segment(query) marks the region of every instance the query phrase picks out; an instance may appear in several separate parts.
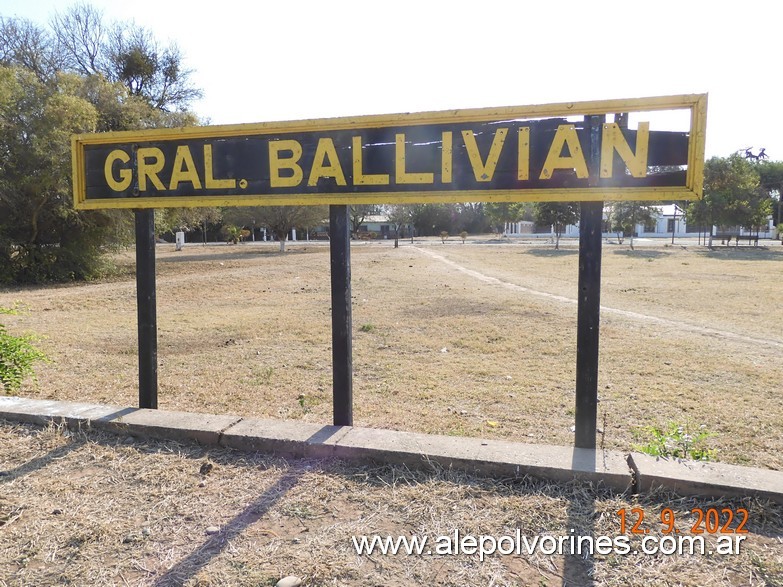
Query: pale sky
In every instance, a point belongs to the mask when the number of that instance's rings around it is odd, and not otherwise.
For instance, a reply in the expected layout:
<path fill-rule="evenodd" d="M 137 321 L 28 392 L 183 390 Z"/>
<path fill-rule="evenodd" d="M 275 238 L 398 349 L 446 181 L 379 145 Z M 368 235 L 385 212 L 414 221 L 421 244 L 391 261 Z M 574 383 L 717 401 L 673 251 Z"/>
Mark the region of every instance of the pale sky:
<path fill-rule="evenodd" d="M 773 160 L 783 160 L 783 88 L 781 27 L 783 8 L 774 0 L 734 3 L 694 0 L 498 1 L 354 0 L 275 0 L 198 2 L 173 0 L 92 0 L 109 20 L 131 20 L 152 30 L 160 42 L 177 42 L 204 97 L 192 109 L 215 124 L 224 124 L 594 100 L 700 93 L 709 93 L 706 156 L 726 156 L 741 148 L 765 149 Z M 74 2 L 66 0 L 0 0 L 0 14 L 47 23 L 54 11 L 63 11 Z"/>

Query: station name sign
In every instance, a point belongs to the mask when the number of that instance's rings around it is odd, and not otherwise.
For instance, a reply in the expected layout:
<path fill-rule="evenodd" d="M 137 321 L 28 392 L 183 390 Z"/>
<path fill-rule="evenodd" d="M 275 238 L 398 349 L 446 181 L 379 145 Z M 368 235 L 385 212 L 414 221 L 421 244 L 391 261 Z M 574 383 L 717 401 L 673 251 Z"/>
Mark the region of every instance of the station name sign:
<path fill-rule="evenodd" d="M 418 203 L 476 201 L 561 201 L 693 199 L 701 196 L 706 110 L 706 94 L 636 99 L 284 122 L 74 135 L 72 142 L 75 206 L 80 209 L 215 206 Z M 686 129 L 658 130 L 649 123 L 661 111 L 687 110 L 691 124 Z M 626 124 L 632 112 L 634 124 Z"/>

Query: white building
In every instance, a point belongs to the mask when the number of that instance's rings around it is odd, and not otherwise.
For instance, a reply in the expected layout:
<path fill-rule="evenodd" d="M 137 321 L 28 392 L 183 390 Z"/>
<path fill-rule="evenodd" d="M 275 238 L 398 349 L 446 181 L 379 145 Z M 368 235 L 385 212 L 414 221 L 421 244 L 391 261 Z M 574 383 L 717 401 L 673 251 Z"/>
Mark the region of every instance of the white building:
<path fill-rule="evenodd" d="M 703 227 L 687 225 L 684 216 L 684 211 L 678 204 L 667 204 L 654 207 L 658 212 L 649 224 L 636 224 L 635 237 L 648 238 L 671 238 L 673 232 L 675 238 L 697 237 L 704 234 L 709 234 L 709 227 Z M 504 235 L 510 237 L 523 237 L 527 238 L 542 237 L 554 237 L 554 227 L 544 228 L 535 226 L 534 222 L 524 221 L 505 223 Z M 767 226 L 758 231 L 759 239 L 770 239 L 775 237 L 775 231 L 772 217 L 769 217 Z M 740 235 L 752 234 L 748 229 L 735 227 L 728 231 L 713 225 L 711 234 L 719 234 L 725 232 L 736 233 Z M 566 237 L 578 238 L 579 234 L 578 224 L 566 226 L 561 236 Z M 604 216 L 605 223 L 604 230 L 604 237 L 617 236 L 612 232 L 608 230 L 608 209 L 605 209 Z"/>

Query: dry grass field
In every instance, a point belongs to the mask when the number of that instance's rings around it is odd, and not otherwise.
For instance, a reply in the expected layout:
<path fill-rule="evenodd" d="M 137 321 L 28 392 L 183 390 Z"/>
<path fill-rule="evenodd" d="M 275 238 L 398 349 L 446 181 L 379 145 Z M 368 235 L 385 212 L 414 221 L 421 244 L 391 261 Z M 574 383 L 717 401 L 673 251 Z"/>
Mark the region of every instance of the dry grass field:
<path fill-rule="evenodd" d="M 567 445 L 573 443 L 577 275 L 578 253 L 573 242 L 557 252 L 547 245 L 508 245 L 436 240 L 393 248 L 390 242 L 357 244 L 352 251 L 354 354 L 354 423 L 363 426 Z M 624 451 L 644 440 L 644 427 L 674 422 L 714 434 L 708 440 L 719 461 L 781 470 L 783 461 L 783 247 L 756 248 L 636 247 L 606 245 L 603 256 L 601 350 L 599 380 L 599 444 Z M 170 244 L 158 247 L 159 404 L 160 408 L 331 423 L 331 329 L 328 246 L 300 242 L 281 255 L 273 243 L 233 246 L 191 246 L 177 253 Z M 99 283 L 0 291 L 0 306 L 21 302 L 28 312 L 3 318 L 11 330 L 37 332 L 52 362 L 38 367 L 38 382 L 29 382 L 20 394 L 30 397 L 103 402 L 123 406 L 137 405 L 136 312 L 132 252 L 117 258 L 127 277 Z"/>
<path fill-rule="evenodd" d="M 158 441 L 136 441 L 108 435 L 3 424 L 0 432 L 0 587 L 54 585 L 188 587 L 272 587 L 281 577 L 295 575 L 307 586 L 383 587 L 432 586 L 468 587 L 705 586 L 779 586 L 783 580 L 783 508 L 753 501 L 706 501 L 659 493 L 638 498 L 612 494 L 581 484 L 555 485 L 529 479 L 491 480 L 440 470 L 413 471 L 399 467 L 358 467 L 330 461 L 286 461 L 269 457 Z M 679 531 L 688 536 L 694 519 L 692 508 L 748 508 L 748 530 L 739 555 L 604 555 L 582 556 L 510 554 L 490 556 L 480 562 L 478 555 L 356 555 L 351 537 L 372 536 L 451 536 L 456 528 L 464 535 L 513 536 L 518 529 L 523 536 L 619 536 L 618 509 L 640 508 L 646 515 L 643 529 L 661 538 L 660 513 L 667 507 L 675 514 Z M 634 535 L 630 545 L 639 550 L 641 535 Z M 206 476 L 199 475 L 206 462 L 214 466 Z M 708 546 L 715 547 L 716 535 L 706 535 Z"/>
<path fill-rule="evenodd" d="M 0 426 L 0 585 L 272 585 L 288 573 L 303 577 L 305 585 L 734 585 L 783 585 L 783 509 L 757 501 L 715 502 L 684 499 L 674 495 L 618 496 L 579 484 L 557 486 L 533 480 L 486 480 L 442 470 L 411 471 L 397 467 L 356 467 L 337 462 L 290 461 L 165 442 L 150 442 L 5 423 Z M 467 243 L 426 241 L 393 249 L 390 243 L 360 243 L 352 249 L 354 357 L 354 419 L 355 425 L 564 445 L 573 443 L 577 273 L 578 255 L 573 242 L 556 251 L 544 244 L 504 244 L 476 240 Z M 780 470 L 783 466 L 783 247 L 706 249 L 643 244 L 635 250 L 606 243 L 603 256 L 599 444 L 624 451 L 645 440 L 644 427 L 672 422 L 707 430 L 719 461 Z M 298 242 L 282 255 L 272 243 L 232 246 L 157 247 L 160 408 L 331 423 L 330 292 L 328 246 Z M 25 313 L 2 318 L 12 332 L 35 331 L 52 362 L 37 366 L 38 380 L 25 383 L 20 396 L 131 405 L 137 404 L 136 315 L 132 252 L 116 257 L 123 275 L 98 283 L 0 290 L 0 306 L 22 303 Z M 494 556 L 481 564 L 474 556 L 356 556 L 349 537 L 370 534 L 502 534 L 618 534 L 618 508 L 641 507 L 652 522 L 669 506 L 687 533 L 692 507 L 747 507 L 750 533 L 740 556 Z M 216 466 L 205 478 L 198 471 L 207 459 Z"/>

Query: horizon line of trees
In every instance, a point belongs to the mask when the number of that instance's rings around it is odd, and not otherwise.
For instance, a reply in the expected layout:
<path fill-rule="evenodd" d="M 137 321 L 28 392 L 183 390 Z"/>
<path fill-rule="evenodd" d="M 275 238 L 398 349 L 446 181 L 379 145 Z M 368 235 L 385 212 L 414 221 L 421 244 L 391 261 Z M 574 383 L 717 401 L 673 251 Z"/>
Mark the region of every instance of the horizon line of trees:
<path fill-rule="evenodd" d="M 133 243 L 133 212 L 126 210 L 77 211 L 72 206 L 70 135 L 82 133 L 200 125 L 204 122 L 189 107 L 200 94 L 176 44 L 160 44 L 150 31 L 131 22 L 107 22 L 100 11 L 86 3 L 78 3 L 52 16 L 48 26 L 0 15 L 0 283 L 32 283 L 92 279 L 105 271 L 105 252 Z M 748 161 L 738 152 L 724 158 L 714 156 L 705 163 L 704 198 L 686 206 L 686 222 L 702 226 L 760 226 L 776 210 L 775 225 L 780 221 L 783 161 Z M 578 221 L 579 205 L 572 203 L 468 203 L 351 207 L 351 226 L 356 233 L 368 216 L 383 210 L 398 235 L 402 226 L 413 226 L 417 235 L 499 233 L 506 222 L 529 220 L 554 227 L 558 242 L 564 226 Z M 327 207 L 254 207 L 246 208 L 159 209 L 155 212 L 157 234 L 178 230 L 207 232 L 233 229 L 232 238 L 244 231 L 264 227 L 284 245 L 291 228 L 308 230 L 324 224 L 328 218 Z M 613 226 L 626 227 L 641 223 L 651 203 L 612 204 Z"/>

